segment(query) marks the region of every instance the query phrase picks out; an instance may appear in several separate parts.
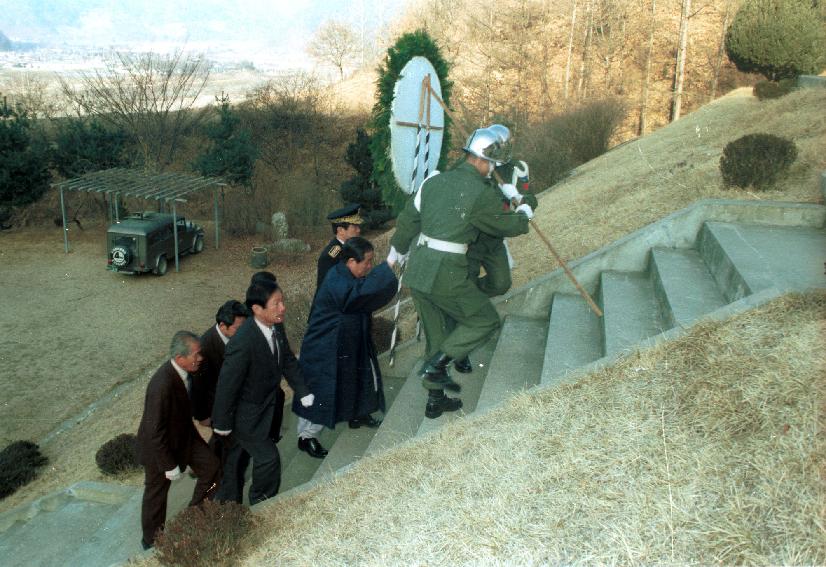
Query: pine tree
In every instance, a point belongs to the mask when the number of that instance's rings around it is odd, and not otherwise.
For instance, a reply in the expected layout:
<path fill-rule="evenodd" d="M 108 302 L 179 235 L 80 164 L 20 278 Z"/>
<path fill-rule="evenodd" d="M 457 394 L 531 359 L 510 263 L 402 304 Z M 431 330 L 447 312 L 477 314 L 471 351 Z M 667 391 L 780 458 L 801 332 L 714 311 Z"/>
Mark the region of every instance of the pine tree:
<path fill-rule="evenodd" d="M 88 172 L 117 167 L 129 163 L 124 154 L 127 136 L 123 130 L 116 128 L 107 128 L 96 119 L 88 120 L 78 119 L 67 119 L 59 125 L 55 139 L 55 145 L 52 155 L 54 166 L 61 175 L 67 178 L 77 177 Z"/>
<path fill-rule="evenodd" d="M 13 206 L 29 204 L 39 199 L 49 187 L 51 176 L 49 169 L 48 149 L 41 136 L 33 130 L 34 125 L 23 108 L 10 109 L 4 106 L 0 110 L 0 205 Z"/>
<path fill-rule="evenodd" d="M 211 142 L 209 149 L 198 157 L 193 165 L 203 176 L 221 177 L 229 183 L 250 187 L 254 168 L 254 164 L 259 154 L 258 149 L 251 140 L 250 132 L 240 126 L 240 119 L 231 109 L 228 95 L 223 95 L 215 99 L 220 103 L 218 123 L 209 123 L 205 128 L 206 133 Z"/>
<path fill-rule="evenodd" d="M 356 140 L 348 145 L 345 157 L 346 162 L 356 171 L 356 175 L 342 184 L 339 189 L 342 199 L 346 202 L 353 202 L 361 204 L 361 215 L 364 219 L 366 228 L 378 228 L 391 218 L 391 211 L 383 204 L 381 191 L 372 179 L 373 167 L 373 161 L 370 150 L 371 138 L 363 129 L 359 128 L 356 133 Z"/>
<path fill-rule="evenodd" d="M 772 81 L 795 77 L 802 74 L 817 74 L 826 67 L 826 29 L 818 11 L 809 0 L 746 0 L 737 13 L 726 35 L 725 44 L 727 54 L 738 69 L 744 72 L 759 72 Z"/>

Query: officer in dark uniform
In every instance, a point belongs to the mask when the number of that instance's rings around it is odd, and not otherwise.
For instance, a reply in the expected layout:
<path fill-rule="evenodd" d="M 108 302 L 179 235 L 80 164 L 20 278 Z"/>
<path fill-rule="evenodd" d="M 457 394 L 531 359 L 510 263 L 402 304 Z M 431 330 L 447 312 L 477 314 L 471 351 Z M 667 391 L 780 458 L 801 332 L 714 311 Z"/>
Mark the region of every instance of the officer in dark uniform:
<path fill-rule="evenodd" d="M 350 238 L 361 234 L 361 226 L 363 220 L 359 213 L 360 203 L 351 203 L 328 214 L 327 218 L 331 223 L 334 236 L 321 252 L 317 264 L 317 276 L 316 291 L 320 288 L 328 270 L 338 262 L 343 244 Z"/>

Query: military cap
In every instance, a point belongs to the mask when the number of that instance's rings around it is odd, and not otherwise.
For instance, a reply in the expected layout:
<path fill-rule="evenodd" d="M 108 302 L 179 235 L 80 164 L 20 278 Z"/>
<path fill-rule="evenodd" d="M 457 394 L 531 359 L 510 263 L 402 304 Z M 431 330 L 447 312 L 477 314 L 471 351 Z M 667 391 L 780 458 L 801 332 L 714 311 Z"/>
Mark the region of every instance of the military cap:
<path fill-rule="evenodd" d="M 359 224 L 364 223 L 363 219 L 359 214 L 360 204 L 356 203 L 350 203 L 339 209 L 333 211 L 327 215 L 327 219 L 334 224 L 340 223 Z"/>

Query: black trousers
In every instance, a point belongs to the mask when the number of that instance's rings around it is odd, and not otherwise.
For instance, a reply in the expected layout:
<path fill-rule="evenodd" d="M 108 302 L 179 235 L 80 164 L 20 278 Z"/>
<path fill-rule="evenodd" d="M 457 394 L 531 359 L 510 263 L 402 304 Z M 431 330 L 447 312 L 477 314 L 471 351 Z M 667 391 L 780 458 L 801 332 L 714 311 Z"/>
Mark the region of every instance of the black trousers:
<path fill-rule="evenodd" d="M 221 483 L 215 496 L 216 500 L 222 501 L 232 501 L 242 503 L 246 471 L 250 461 L 250 455 L 237 440 L 234 436 L 224 437 L 213 434 L 214 445 L 221 448 L 220 456 L 223 473 Z M 275 410 L 269 434 L 270 439 L 276 444 L 280 439 L 280 433 L 283 420 L 283 410 L 285 402 L 285 394 L 280 387 L 277 393 Z M 254 505 L 253 494 L 251 487 L 250 496 L 250 503 Z M 280 486 L 280 454 L 279 457 L 279 479 L 278 483 Z M 270 498 L 273 494 L 261 499 Z"/>
<path fill-rule="evenodd" d="M 171 483 L 165 476 L 165 471 L 158 470 L 153 466 L 145 466 L 145 488 L 142 501 L 141 519 L 143 539 L 147 544 L 153 544 L 157 533 L 162 530 L 165 524 L 168 493 Z M 190 462 L 179 465 L 184 468 L 189 465 L 198 477 L 189 506 L 199 504 L 214 492 L 221 474 L 220 463 L 213 453 L 203 441 L 199 439 L 193 443 L 191 453 Z"/>
<path fill-rule="evenodd" d="M 248 439 L 239 440 L 240 447 L 248 453 L 253 462 L 252 479 L 249 494 L 250 506 L 276 495 L 280 486 L 281 476 L 281 468 L 280 455 L 275 442 L 269 438 L 252 440 Z"/>

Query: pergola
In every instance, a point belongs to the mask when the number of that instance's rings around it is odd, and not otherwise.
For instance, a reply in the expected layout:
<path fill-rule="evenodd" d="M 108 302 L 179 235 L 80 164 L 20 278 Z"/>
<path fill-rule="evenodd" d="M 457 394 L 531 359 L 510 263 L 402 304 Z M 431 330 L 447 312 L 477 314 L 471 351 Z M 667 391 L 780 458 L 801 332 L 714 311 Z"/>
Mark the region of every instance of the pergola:
<path fill-rule="evenodd" d="M 166 204 L 171 204 L 175 245 L 175 267 L 179 271 L 179 261 L 176 202 L 187 202 L 186 196 L 195 192 L 212 189 L 214 198 L 215 232 L 215 247 L 218 248 L 220 235 L 218 200 L 218 189 L 226 185 L 224 181 L 218 178 L 203 177 L 178 173 L 147 173 L 143 171 L 123 168 L 115 168 L 88 173 L 79 177 L 53 184 L 59 191 L 64 234 L 64 252 L 69 253 L 68 232 L 64 192 L 68 191 L 104 193 L 108 196 L 110 221 L 119 222 L 119 199 L 123 196 L 134 197 L 157 201 L 160 207 Z"/>

